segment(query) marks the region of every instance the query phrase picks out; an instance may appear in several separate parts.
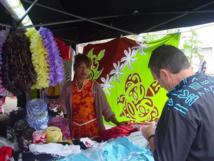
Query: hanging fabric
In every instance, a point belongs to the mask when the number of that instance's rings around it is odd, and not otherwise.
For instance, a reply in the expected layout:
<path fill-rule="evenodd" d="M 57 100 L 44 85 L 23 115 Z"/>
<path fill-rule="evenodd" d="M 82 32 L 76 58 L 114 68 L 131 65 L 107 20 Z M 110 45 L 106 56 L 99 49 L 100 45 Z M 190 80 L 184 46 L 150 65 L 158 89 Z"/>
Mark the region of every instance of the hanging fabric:
<path fill-rule="evenodd" d="M 66 44 L 61 38 L 57 37 L 55 37 L 55 40 L 60 51 L 61 55 L 64 60 L 70 60 L 71 59 L 72 51 L 71 47 Z"/>

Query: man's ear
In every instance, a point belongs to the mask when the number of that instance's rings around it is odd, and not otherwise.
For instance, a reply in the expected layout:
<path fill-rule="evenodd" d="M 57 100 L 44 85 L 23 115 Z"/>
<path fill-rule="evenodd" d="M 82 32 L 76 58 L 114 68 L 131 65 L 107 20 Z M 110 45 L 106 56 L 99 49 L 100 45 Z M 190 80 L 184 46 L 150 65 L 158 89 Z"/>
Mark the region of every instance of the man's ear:
<path fill-rule="evenodd" d="M 169 71 L 165 69 L 160 69 L 160 76 L 166 80 L 169 78 Z"/>

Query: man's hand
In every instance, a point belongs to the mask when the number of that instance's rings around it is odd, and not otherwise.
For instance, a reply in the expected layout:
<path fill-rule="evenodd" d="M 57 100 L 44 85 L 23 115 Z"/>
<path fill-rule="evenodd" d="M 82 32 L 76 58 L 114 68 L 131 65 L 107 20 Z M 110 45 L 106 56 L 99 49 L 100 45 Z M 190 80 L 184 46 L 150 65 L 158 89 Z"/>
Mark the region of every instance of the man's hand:
<path fill-rule="evenodd" d="M 156 122 L 147 122 L 149 123 L 145 123 L 141 128 L 141 131 L 144 137 L 148 140 L 149 136 L 154 135 L 155 134 L 156 126 Z"/>
<path fill-rule="evenodd" d="M 156 144 L 153 136 L 155 135 L 156 126 L 156 122 L 149 122 L 147 123 L 143 126 L 142 126 L 141 130 L 144 137 L 148 140 L 151 150 L 154 152 L 156 148 Z"/>

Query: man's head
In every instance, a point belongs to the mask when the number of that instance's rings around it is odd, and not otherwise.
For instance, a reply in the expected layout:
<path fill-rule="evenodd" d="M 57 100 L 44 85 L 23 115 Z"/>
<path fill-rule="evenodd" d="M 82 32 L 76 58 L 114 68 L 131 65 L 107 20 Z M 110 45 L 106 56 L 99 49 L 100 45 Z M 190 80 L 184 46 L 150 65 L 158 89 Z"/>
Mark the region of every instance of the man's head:
<path fill-rule="evenodd" d="M 163 45 L 153 50 L 151 57 L 149 61 L 148 67 L 150 68 L 155 79 L 157 79 L 161 86 L 163 86 L 165 89 L 170 90 L 179 83 L 180 80 L 178 79 L 184 79 L 187 73 L 188 76 L 189 72 L 182 73 L 182 71 L 189 70 L 190 68 L 190 64 L 187 58 L 182 51 L 173 46 L 167 45 Z"/>

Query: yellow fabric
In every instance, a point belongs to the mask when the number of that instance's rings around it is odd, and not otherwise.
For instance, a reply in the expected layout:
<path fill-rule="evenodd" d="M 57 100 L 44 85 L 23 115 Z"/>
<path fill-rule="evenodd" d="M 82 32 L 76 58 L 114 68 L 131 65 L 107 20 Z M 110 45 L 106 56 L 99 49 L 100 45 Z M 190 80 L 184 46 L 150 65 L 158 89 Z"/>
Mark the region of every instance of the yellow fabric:
<path fill-rule="evenodd" d="M 37 30 L 33 28 L 31 28 L 27 30 L 25 34 L 29 38 L 30 42 L 30 48 L 32 55 L 32 62 L 35 70 L 37 74 L 37 79 L 36 83 L 32 86 L 32 89 L 40 89 L 45 88 L 49 86 L 49 75 L 47 58 L 48 54 L 43 44 L 42 38 Z"/>
<path fill-rule="evenodd" d="M 51 127 L 48 127 L 45 131 L 47 138 L 47 142 L 50 143 L 62 142 L 62 133 L 60 128 L 53 126 L 49 126 Z"/>

